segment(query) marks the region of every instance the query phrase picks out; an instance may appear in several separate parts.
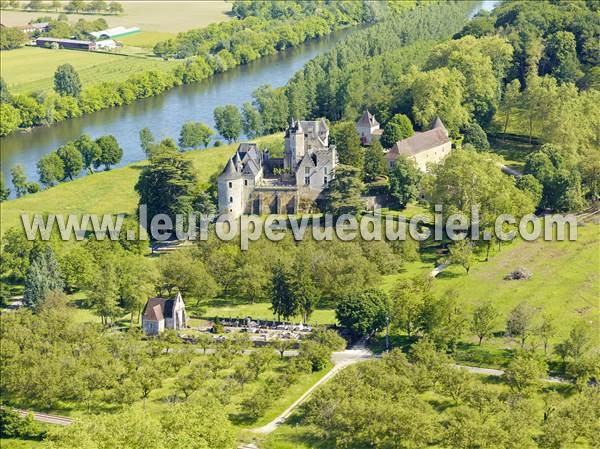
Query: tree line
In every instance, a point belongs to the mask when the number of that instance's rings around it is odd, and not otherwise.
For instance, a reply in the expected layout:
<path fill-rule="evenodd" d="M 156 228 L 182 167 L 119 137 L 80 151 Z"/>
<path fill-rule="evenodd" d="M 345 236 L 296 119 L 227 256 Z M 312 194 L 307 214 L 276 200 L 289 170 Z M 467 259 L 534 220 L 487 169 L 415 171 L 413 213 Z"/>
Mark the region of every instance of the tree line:
<path fill-rule="evenodd" d="M 124 9 L 121 3 L 114 1 L 108 2 L 104 0 L 82 1 L 84 0 L 71 0 L 67 2 L 63 2 L 58 0 L 47 1 L 37 0 L 24 1 L 12 0 L 2 0 L 1 5 L 2 9 L 14 9 L 30 11 L 50 11 L 77 14 L 85 13 L 92 14 L 110 14 L 115 15 L 123 13 Z"/>

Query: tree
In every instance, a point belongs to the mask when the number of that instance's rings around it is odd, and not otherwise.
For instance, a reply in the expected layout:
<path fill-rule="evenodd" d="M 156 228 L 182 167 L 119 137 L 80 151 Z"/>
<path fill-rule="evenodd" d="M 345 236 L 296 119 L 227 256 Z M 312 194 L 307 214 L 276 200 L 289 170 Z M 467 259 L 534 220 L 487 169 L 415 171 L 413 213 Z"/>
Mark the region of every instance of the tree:
<path fill-rule="evenodd" d="M 503 375 L 508 385 L 515 391 L 519 393 L 525 393 L 539 386 L 543 377 L 547 376 L 547 366 L 543 361 L 535 357 L 533 353 L 520 352 L 514 357 L 510 361 Z"/>
<path fill-rule="evenodd" d="M 473 263 L 473 245 L 467 238 L 460 240 L 450 246 L 449 253 L 448 262 L 453 265 L 460 265 L 465 269 L 467 274 L 468 274 Z"/>
<path fill-rule="evenodd" d="M 520 302 L 510 313 L 507 320 L 507 331 L 509 335 L 518 337 L 520 339 L 521 347 L 522 349 L 524 347 L 526 339 L 531 335 L 534 329 L 534 318 L 537 313 L 535 309 L 526 302 Z"/>
<path fill-rule="evenodd" d="M 417 166 L 415 161 L 404 156 L 401 156 L 396 159 L 394 166 L 390 169 L 389 188 L 390 195 L 396 199 L 405 208 L 409 202 L 415 201 L 418 198 L 422 173 Z"/>
<path fill-rule="evenodd" d="M 302 316 L 303 322 L 305 325 L 312 314 L 320 296 L 320 292 L 314 280 L 314 274 L 312 270 L 312 261 L 309 254 L 298 253 L 292 267 L 292 271 L 293 275 L 290 287 L 292 301 L 296 304 L 298 309 Z"/>
<path fill-rule="evenodd" d="M 499 106 L 500 112 L 504 114 L 503 137 L 505 137 L 509 123 L 511 117 L 514 109 L 519 103 L 521 94 L 520 91 L 521 87 L 520 83 L 518 79 L 514 79 L 509 83 L 506 86 Z"/>
<path fill-rule="evenodd" d="M 236 106 L 234 105 L 227 105 L 225 106 L 215 108 L 214 113 L 215 126 L 223 138 L 224 138 L 230 143 L 238 139 L 242 130 L 242 125 L 241 116 Z"/>
<path fill-rule="evenodd" d="M 75 146 L 81 154 L 83 166 L 89 173 L 93 173 L 93 167 L 102 155 L 102 151 L 100 147 L 96 142 L 91 139 L 89 135 L 83 134 L 77 139 L 73 142 Z"/>
<path fill-rule="evenodd" d="M 19 110 L 12 105 L 7 103 L 0 103 L 0 136 L 4 136 L 9 134 L 18 128 L 21 122 L 21 116 Z"/>
<path fill-rule="evenodd" d="M 12 100 L 12 96 L 5 81 L 1 76 L 0 79 L 0 104 L 10 103 Z"/>
<path fill-rule="evenodd" d="M 281 359 L 283 359 L 284 355 L 285 352 L 292 349 L 294 346 L 294 342 L 290 340 L 282 338 L 277 338 L 272 344 L 275 349 L 279 354 Z"/>
<path fill-rule="evenodd" d="M 15 189 L 15 193 L 18 198 L 28 193 L 27 189 L 28 185 L 28 182 L 26 177 L 24 168 L 20 163 L 10 169 L 12 183 Z"/>
<path fill-rule="evenodd" d="M 382 138 L 382 145 L 386 148 L 391 148 L 395 143 L 414 135 L 413 125 L 408 117 L 403 114 L 395 114 L 384 127 L 384 132 Z"/>
<path fill-rule="evenodd" d="M 463 143 L 466 144 L 471 144 L 476 150 L 481 151 L 487 151 L 490 149 L 490 145 L 487 136 L 485 132 L 477 122 L 471 121 L 463 130 L 463 134 L 464 138 Z"/>
<path fill-rule="evenodd" d="M 40 182 L 44 185 L 49 187 L 62 180 L 65 178 L 64 162 L 57 153 L 53 152 L 42 157 L 37 164 L 38 173 L 40 177 Z"/>
<path fill-rule="evenodd" d="M 485 301 L 476 306 L 473 312 L 471 323 L 471 330 L 479 339 L 478 345 L 481 346 L 483 339 L 491 336 L 495 327 L 498 316 L 499 315 L 497 310 L 491 302 Z"/>
<path fill-rule="evenodd" d="M 78 98 L 81 91 L 81 82 L 79 76 L 74 67 L 70 64 L 62 64 L 56 70 L 54 76 L 54 90 L 61 95 L 66 95 Z"/>
<path fill-rule="evenodd" d="M 81 11 L 85 8 L 85 4 L 83 0 L 72 0 L 64 7 L 65 11 L 77 13 Z"/>
<path fill-rule="evenodd" d="M 111 14 L 120 14 L 124 12 L 123 6 L 119 3 L 115 1 L 109 2 L 108 9 Z"/>
<path fill-rule="evenodd" d="M 521 190 L 525 192 L 530 195 L 532 201 L 536 208 L 540 206 L 543 196 L 543 186 L 533 175 L 529 174 L 525 174 L 518 178 L 516 182 L 517 187 Z"/>
<path fill-rule="evenodd" d="M 57 151 L 57 155 L 62 159 L 64 166 L 64 170 L 65 176 L 72 180 L 74 177 L 79 175 L 84 166 L 82 155 L 78 150 L 74 143 L 70 142 L 60 147 Z"/>
<path fill-rule="evenodd" d="M 387 295 L 379 289 L 369 289 L 354 295 L 349 295 L 341 299 L 336 306 L 336 317 L 342 326 L 346 327 L 358 336 L 370 336 L 384 328 L 389 319 L 390 309 Z"/>
<path fill-rule="evenodd" d="M 182 148 L 190 148 L 197 147 L 202 143 L 206 149 L 210 141 L 210 137 L 214 132 L 205 124 L 198 122 L 187 122 L 182 125 L 179 140 L 179 146 Z"/>
<path fill-rule="evenodd" d="M 13 27 L 4 27 L 4 26 L 0 28 L 0 50 L 9 50 L 17 48 L 23 46 L 27 41 L 27 36 L 20 29 Z"/>
<path fill-rule="evenodd" d="M 387 168 L 387 163 L 384 156 L 383 148 L 379 140 L 375 139 L 370 146 L 366 148 L 364 156 L 364 177 L 366 182 L 371 182 L 378 178 L 386 175 L 388 171 Z"/>
<path fill-rule="evenodd" d="M 344 214 L 356 214 L 364 208 L 364 204 L 361 197 L 363 186 L 360 174 L 360 169 L 353 166 L 339 164 L 335 170 L 334 177 L 330 183 L 328 198 L 328 208 L 334 215 L 338 216 Z"/>
<path fill-rule="evenodd" d="M 201 301 L 213 298 L 218 292 L 218 286 L 212 276 L 208 273 L 202 260 L 195 259 L 189 251 L 174 251 L 161 257 L 159 261 L 159 269 L 161 276 L 161 281 L 162 287 L 170 296 L 175 288 L 180 291 L 185 298 L 192 297 L 196 299 L 196 305 L 200 304 Z"/>
<path fill-rule="evenodd" d="M 339 163 L 357 168 L 361 172 L 364 166 L 364 151 L 361 146 L 360 139 L 353 122 L 337 122 L 332 128 L 330 138 L 332 144 L 336 145 L 336 150 L 338 155 Z"/>
<path fill-rule="evenodd" d="M 557 331 L 557 327 L 556 325 L 555 318 L 551 315 L 547 313 L 541 313 L 540 321 L 535 330 L 537 336 L 542 340 L 544 348 L 544 355 L 547 355 L 548 348 L 550 339 L 554 337 Z"/>
<path fill-rule="evenodd" d="M 262 132 L 266 134 L 273 133 L 286 129 L 288 125 L 287 121 L 290 115 L 288 111 L 288 102 L 283 88 L 273 88 L 269 85 L 262 85 L 252 93 L 253 101 L 253 105 L 260 115 Z"/>
<path fill-rule="evenodd" d="M 282 317 L 285 321 L 294 316 L 298 313 L 298 306 L 291 291 L 292 275 L 288 270 L 281 262 L 277 262 L 272 269 L 270 290 L 271 308 L 280 322 Z"/>
<path fill-rule="evenodd" d="M 242 122 L 244 134 L 249 138 L 252 139 L 262 135 L 263 133 L 263 128 L 262 117 L 259 111 L 251 104 L 251 103 L 247 102 L 242 105 Z"/>
<path fill-rule="evenodd" d="M 577 46 L 575 36 L 570 31 L 559 31 L 550 35 L 546 41 L 544 57 L 541 62 L 540 67 L 542 74 L 550 74 L 560 82 L 564 83 L 569 82 L 574 83 L 583 75 L 577 55 Z"/>
<path fill-rule="evenodd" d="M 10 195 L 10 191 L 9 187 L 5 184 L 4 177 L 4 176 L 1 172 L 0 175 L 0 202 L 5 201 Z"/>
<path fill-rule="evenodd" d="M 94 167 L 97 168 L 104 164 L 105 170 L 109 170 L 112 165 L 116 165 L 121 161 L 123 154 L 123 149 L 119 145 L 115 137 L 111 135 L 100 136 L 95 142 L 100 149 L 100 155 L 94 163 Z"/>
<path fill-rule="evenodd" d="M 62 292 L 64 288 L 64 284 L 58 263 L 50 246 L 47 246 L 35 254 L 26 274 L 23 301 L 26 306 L 34 309 L 38 307 L 51 292 L 58 291 Z"/>
<path fill-rule="evenodd" d="M 438 115 L 450 132 L 455 132 L 469 121 L 470 115 L 464 105 L 464 88 L 465 80 L 463 75 L 457 70 L 444 67 L 424 72 L 418 72 L 410 89 L 413 100 L 412 112 L 416 123 L 423 128 L 429 127 Z"/>
<path fill-rule="evenodd" d="M 139 205 L 147 205 L 147 215 L 150 219 L 160 214 L 167 214 L 175 225 L 177 213 L 186 216 L 193 211 L 193 204 L 197 189 L 197 181 L 195 171 L 191 161 L 178 152 L 162 146 L 154 153 L 148 166 L 143 168 L 135 188 L 140 195 Z"/>
<path fill-rule="evenodd" d="M 424 302 L 419 313 L 419 326 L 428 336 L 431 341 L 439 348 L 447 348 L 453 352 L 464 330 L 466 319 L 463 308 L 459 303 L 457 291 L 450 289 L 440 296 Z"/>
<path fill-rule="evenodd" d="M 147 158 L 151 158 L 151 150 L 155 142 L 154 136 L 149 128 L 146 127 L 141 129 L 139 133 L 140 145 L 145 154 Z"/>
<path fill-rule="evenodd" d="M 432 281 L 430 277 L 417 276 L 410 279 L 399 280 L 394 286 L 391 293 L 392 315 L 394 324 L 404 329 L 409 338 L 413 335 L 419 328 L 419 317 L 424 304 L 433 299 L 432 288 Z"/>

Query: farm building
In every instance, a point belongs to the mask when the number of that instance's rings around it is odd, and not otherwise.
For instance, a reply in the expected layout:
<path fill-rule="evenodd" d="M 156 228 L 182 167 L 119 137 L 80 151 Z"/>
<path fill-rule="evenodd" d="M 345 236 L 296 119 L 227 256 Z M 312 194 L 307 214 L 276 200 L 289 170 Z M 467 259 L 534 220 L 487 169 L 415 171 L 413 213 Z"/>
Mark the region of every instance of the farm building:
<path fill-rule="evenodd" d="M 47 22 L 41 22 L 39 23 L 31 23 L 31 24 L 15 26 L 15 28 L 16 28 L 22 31 L 27 34 L 37 32 L 35 31 L 43 32 L 47 32 L 49 29 L 49 23 Z"/>
<path fill-rule="evenodd" d="M 105 39 L 107 40 L 100 40 L 95 42 L 95 46 L 96 50 L 110 51 L 118 47 L 119 45 L 115 40 L 109 39 Z"/>
<path fill-rule="evenodd" d="M 69 49 L 88 50 L 95 50 L 96 46 L 94 42 L 81 40 L 69 39 L 46 37 L 36 38 L 36 46 L 45 48 L 53 46 L 55 44 L 62 48 Z"/>
<path fill-rule="evenodd" d="M 134 34 L 140 31 L 140 29 L 136 27 L 132 27 L 128 28 L 121 26 L 116 27 L 104 30 L 88 33 L 92 36 L 97 40 L 101 40 L 112 39 L 119 37 L 123 37 L 129 35 Z"/>

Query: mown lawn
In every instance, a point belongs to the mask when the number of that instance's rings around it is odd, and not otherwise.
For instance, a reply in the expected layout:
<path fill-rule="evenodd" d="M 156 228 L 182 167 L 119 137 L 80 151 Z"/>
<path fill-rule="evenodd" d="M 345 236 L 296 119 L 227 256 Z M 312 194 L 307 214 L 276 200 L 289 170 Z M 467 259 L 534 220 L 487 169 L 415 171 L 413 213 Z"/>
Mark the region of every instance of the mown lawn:
<path fill-rule="evenodd" d="M 65 182 L 44 191 L 17 199 L 6 201 L 0 204 L 2 232 L 12 227 L 21 226 L 20 215 L 40 213 L 73 214 L 116 214 L 120 213 L 134 214 L 137 206 L 138 196 L 134 189 L 141 169 L 147 162 L 141 162 L 120 168 L 85 176 L 70 182 Z M 191 159 L 196 167 L 199 183 L 205 185 L 213 173 L 222 167 L 238 146 L 238 143 L 201 150 L 188 151 L 185 155 Z M 276 144 L 283 139 L 282 133 L 257 139 L 262 145 L 271 145 Z"/>
<path fill-rule="evenodd" d="M 49 91 L 53 89 L 53 79 L 56 68 L 62 64 L 69 63 L 73 65 L 79 74 L 83 85 L 99 83 L 105 81 L 119 81 L 124 80 L 134 73 L 149 70 L 167 70 L 178 63 L 157 58 L 123 56 L 112 54 L 62 49 L 57 50 L 32 47 L 26 47 L 18 49 L 0 52 L 1 74 L 12 93 L 22 93 L 38 91 Z"/>
<path fill-rule="evenodd" d="M 270 308 L 271 303 L 256 303 L 252 304 L 236 303 L 228 299 L 214 299 L 209 302 L 207 307 L 201 308 L 200 315 L 204 318 L 212 319 L 216 317 L 225 318 L 240 318 L 251 317 L 252 319 L 267 320 L 273 320 L 277 319 Z M 331 309 L 316 309 L 309 320 L 309 324 L 315 325 L 334 324 L 337 322 L 335 315 L 335 311 Z M 289 321 L 301 323 L 301 316 L 296 316 Z"/>

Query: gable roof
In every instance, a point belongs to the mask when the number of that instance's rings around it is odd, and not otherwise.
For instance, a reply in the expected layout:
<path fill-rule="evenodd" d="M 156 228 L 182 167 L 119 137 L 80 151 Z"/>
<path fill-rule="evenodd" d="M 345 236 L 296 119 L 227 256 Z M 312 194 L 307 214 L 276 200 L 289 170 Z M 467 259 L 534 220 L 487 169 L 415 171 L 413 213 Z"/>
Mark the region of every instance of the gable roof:
<path fill-rule="evenodd" d="M 385 156 L 387 160 L 395 160 L 399 156 L 414 156 L 420 153 L 450 142 L 449 138 L 445 131 L 445 128 L 435 128 L 428 131 L 414 134 L 414 135 L 396 143 Z"/>
<path fill-rule="evenodd" d="M 151 298 L 147 301 L 142 314 L 143 320 L 160 321 L 166 318 L 173 318 L 173 311 L 176 300 L 181 297 L 179 292 L 174 298 L 163 298 L 159 297 Z"/>
<path fill-rule="evenodd" d="M 380 125 L 372 114 L 367 110 L 365 110 L 363 114 L 357 123 L 357 126 L 368 127 L 378 126 Z"/>

